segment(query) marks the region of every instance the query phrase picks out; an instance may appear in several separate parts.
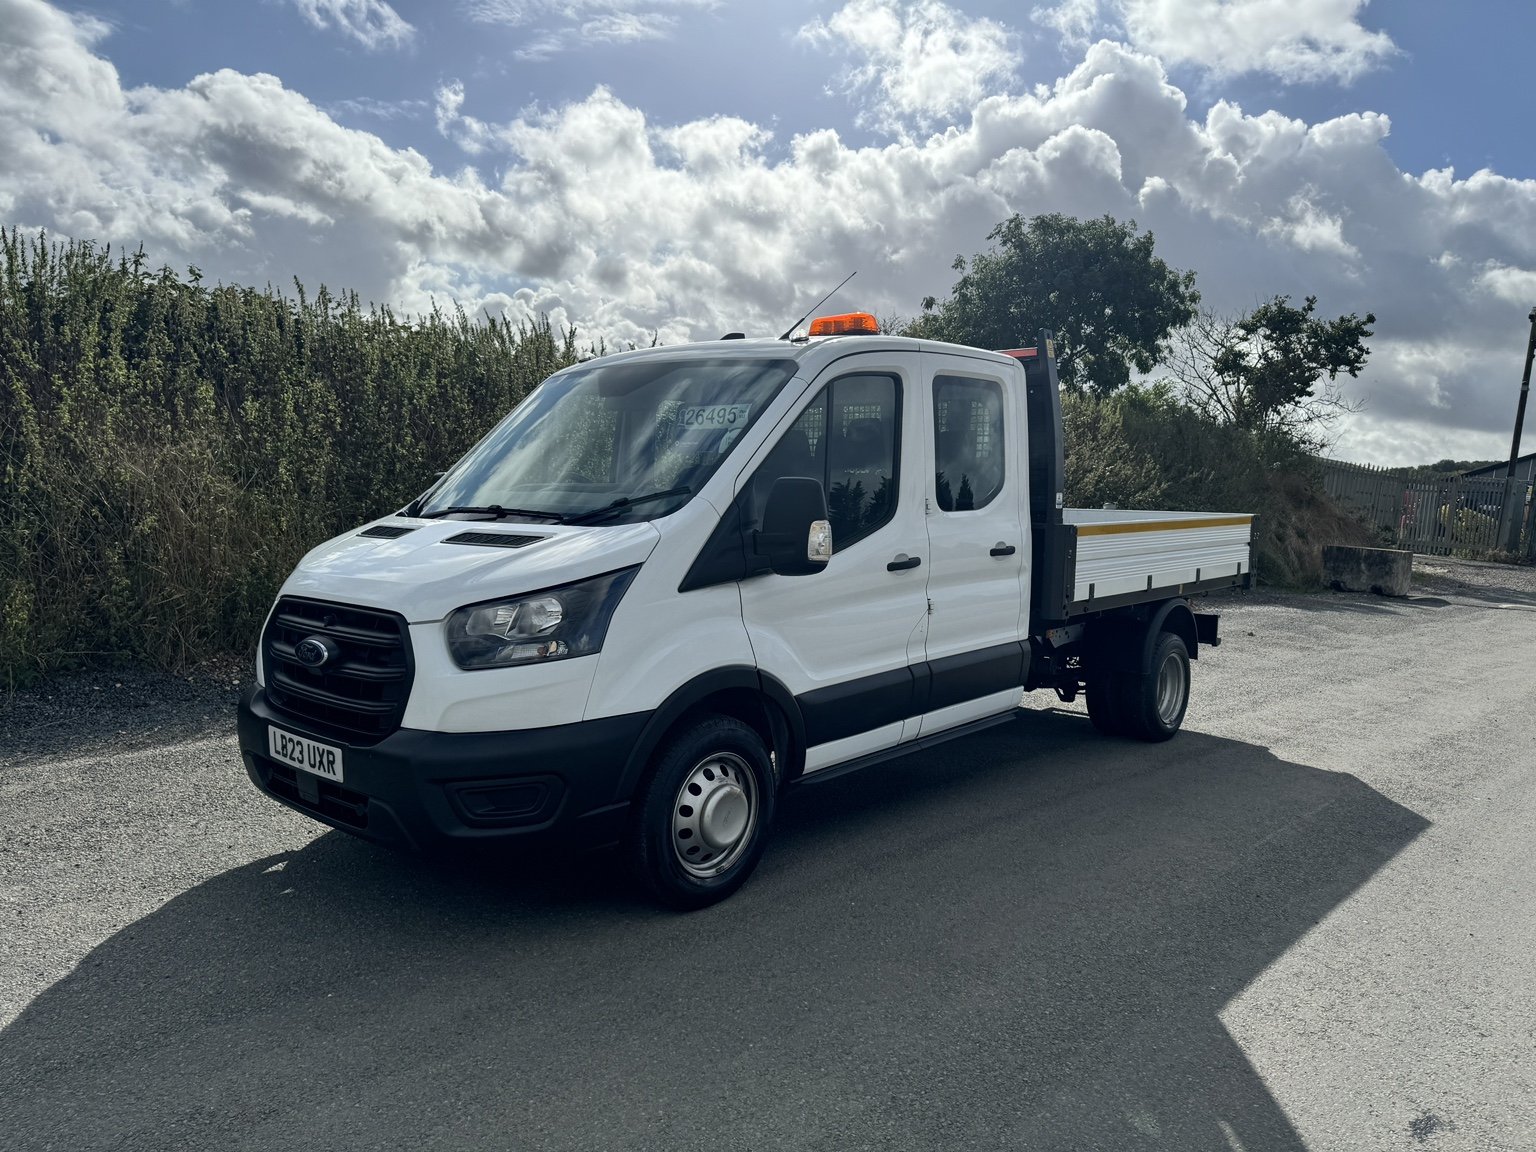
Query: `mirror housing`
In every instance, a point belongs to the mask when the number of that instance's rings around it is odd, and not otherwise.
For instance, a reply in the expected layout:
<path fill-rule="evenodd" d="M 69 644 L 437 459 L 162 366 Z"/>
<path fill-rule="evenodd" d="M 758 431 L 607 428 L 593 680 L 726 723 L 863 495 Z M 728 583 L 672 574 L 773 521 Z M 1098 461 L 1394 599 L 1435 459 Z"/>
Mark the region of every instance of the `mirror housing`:
<path fill-rule="evenodd" d="M 780 575 L 808 575 L 824 570 L 832 554 L 832 536 L 824 491 L 820 480 L 804 477 L 779 477 L 774 481 L 764 508 L 761 530 L 754 534 L 754 550 L 773 572 Z"/>

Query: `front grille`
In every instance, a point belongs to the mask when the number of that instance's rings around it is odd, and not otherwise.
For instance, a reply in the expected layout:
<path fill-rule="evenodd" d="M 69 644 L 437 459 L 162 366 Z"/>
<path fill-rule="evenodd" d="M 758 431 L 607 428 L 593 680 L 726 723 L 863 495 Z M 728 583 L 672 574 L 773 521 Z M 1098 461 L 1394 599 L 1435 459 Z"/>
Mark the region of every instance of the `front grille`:
<path fill-rule="evenodd" d="M 413 668 L 405 620 L 393 613 L 284 596 L 278 603 L 262 639 L 268 701 L 278 710 L 303 719 L 319 731 L 336 734 L 351 743 L 373 743 L 398 728 L 410 690 Z M 317 668 L 300 662 L 295 649 L 304 639 L 321 638 L 334 655 Z"/>
<path fill-rule="evenodd" d="M 298 772 L 289 766 L 258 756 L 259 767 L 263 769 L 268 787 L 276 794 L 293 803 L 331 818 L 352 828 L 365 829 L 368 822 L 368 798 L 362 794 L 320 777 L 301 778 Z"/>

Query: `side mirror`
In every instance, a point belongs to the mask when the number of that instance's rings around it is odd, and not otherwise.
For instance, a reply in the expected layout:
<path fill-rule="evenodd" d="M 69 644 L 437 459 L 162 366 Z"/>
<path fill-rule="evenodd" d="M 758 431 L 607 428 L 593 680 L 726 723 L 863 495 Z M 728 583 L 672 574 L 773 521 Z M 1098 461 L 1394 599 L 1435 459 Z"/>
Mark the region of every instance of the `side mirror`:
<path fill-rule="evenodd" d="M 832 555 L 832 534 L 827 511 L 825 493 L 819 480 L 802 477 L 779 477 L 774 482 L 764 508 L 761 530 L 755 533 L 755 551 L 774 573 L 782 575 L 807 575 L 822 571 Z"/>

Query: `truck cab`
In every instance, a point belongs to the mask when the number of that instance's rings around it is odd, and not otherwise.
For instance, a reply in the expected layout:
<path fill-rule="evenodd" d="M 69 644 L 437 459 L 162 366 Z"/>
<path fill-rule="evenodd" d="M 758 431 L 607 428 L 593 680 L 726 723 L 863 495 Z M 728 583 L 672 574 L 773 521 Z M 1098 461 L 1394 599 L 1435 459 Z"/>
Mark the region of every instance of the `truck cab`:
<path fill-rule="evenodd" d="M 614 843 L 655 898 L 675 908 L 703 907 L 738 889 L 765 850 L 780 793 L 1014 717 L 1026 689 L 1086 695 L 1095 725 L 1109 734 L 1166 740 L 1181 726 L 1198 646 L 1218 642 L 1216 615 L 1192 611 L 1189 595 L 1251 582 L 1251 517 L 1197 513 L 1076 512 L 1063 508 L 1061 422 L 1051 336 L 1006 353 L 877 334 L 872 317 L 854 314 L 818 321 L 801 340 L 726 340 L 607 356 L 555 373 L 410 506 L 314 548 L 283 585 L 260 639 L 256 683 L 240 701 L 240 746 L 250 778 L 267 795 L 336 828 L 411 850 L 494 842 L 562 852 Z"/>

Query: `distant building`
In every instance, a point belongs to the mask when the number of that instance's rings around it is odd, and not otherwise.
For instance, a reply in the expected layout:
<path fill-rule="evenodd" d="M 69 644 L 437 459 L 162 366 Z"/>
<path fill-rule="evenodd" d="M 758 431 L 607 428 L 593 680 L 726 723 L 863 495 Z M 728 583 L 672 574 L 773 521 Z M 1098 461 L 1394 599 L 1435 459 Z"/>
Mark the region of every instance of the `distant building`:
<path fill-rule="evenodd" d="M 1517 457 L 1514 473 L 1514 479 L 1529 481 L 1536 480 L 1536 452 Z M 1506 461 L 1465 472 L 1463 475 L 1468 478 L 1489 478 L 1500 479 L 1504 478 L 1507 465 Z"/>

